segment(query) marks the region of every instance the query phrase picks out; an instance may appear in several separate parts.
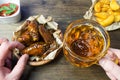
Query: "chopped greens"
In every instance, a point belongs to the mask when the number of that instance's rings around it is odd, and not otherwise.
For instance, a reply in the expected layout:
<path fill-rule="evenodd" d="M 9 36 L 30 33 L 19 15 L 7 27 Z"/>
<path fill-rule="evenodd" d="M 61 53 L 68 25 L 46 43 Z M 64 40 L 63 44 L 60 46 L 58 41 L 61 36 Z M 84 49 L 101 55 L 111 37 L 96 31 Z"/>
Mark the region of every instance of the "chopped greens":
<path fill-rule="evenodd" d="M 0 16 L 5 16 L 13 14 L 17 9 L 19 7 L 15 4 L 11 3 L 6 3 L 8 4 L 4 4 L 0 5 Z"/>
<path fill-rule="evenodd" d="M 17 6 L 14 4 L 10 3 L 10 7 L 9 5 L 10 9 L 15 10 Z"/>
<path fill-rule="evenodd" d="M 7 11 L 12 9 L 8 8 L 10 7 L 4 6 L 0 8 L 0 11 L 6 10 Z"/>
<path fill-rule="evenodd" d="M 14 12 L 14 10 L 9 10 L 4 13 L 6 14 L 10 14 Z"/>

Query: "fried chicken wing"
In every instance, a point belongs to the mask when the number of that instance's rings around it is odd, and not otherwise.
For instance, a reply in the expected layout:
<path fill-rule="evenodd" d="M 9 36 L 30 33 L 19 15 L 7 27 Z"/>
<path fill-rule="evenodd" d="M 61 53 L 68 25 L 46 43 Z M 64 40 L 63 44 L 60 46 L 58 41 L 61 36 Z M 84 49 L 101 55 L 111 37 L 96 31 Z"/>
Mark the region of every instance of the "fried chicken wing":
<path fill-rule="evenodd" d="M 45 25 L 39 25 L 38 28 L 39 28 L 39 32 L 43 38 L 46 43 L 51 43 L 55 40 L 53 36 L 48 29 L 45 28 Z"/>
<path fill-rule="evenodd" d="M 36 55 L 42 56 L 43 54 L 44 53 L 49 49 L 50 45 L 46 43 L 42 42 L 38 42 L 34 43 L 27 47 L 21 51 L 22 53 L 23 54 Z"/>
<path fill-rule="evenodd" d="M 33 43 L 39 41 L 40 35 L 38 29 L 38 24 L 35 20 L 33 21 L 27 21 L 26 24 L 25 28 L 21 30 L 21 34 L 20 35 L 17 39 L 18 41 L 22 43 L 26 46 L 28 46 Z"/>
<path fill-rule="evenodd" d="M 39 39 L 38 24 L 35 20 L 33 21 L 31 21 L 31 22 L 28 26 L 27 32 L 28 31 L 30 36 L 31 36 L 33 41 L 38 41 Z"/>

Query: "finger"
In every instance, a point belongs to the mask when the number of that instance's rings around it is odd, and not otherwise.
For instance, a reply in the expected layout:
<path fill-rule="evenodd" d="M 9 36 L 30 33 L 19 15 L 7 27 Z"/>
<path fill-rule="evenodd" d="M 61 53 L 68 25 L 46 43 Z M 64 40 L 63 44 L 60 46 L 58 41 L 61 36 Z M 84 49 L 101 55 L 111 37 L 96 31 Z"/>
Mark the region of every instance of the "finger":
<path fill-rule="evenodd" d="M 23 54 L 25 55 L 22 55 L 15 67 L 13 69 L 9 76 L 11 76 L 14 80 L 18 80 L 21 76 L 23 72 L 23 71 L 25 68 L 27 61 L 29 57 L 27 54 Z"/>
<path fill-rule="evenodd" d="M 107 76 L 112 80 L 118 80 L 114 77 L 116 76 L 113 76 L 111 73 L 107 72 L 106 71 Z"/>
<path fill-rule="evenodd" d="M 10 41 L 6 38 L 0 38 L 0 44 L 3 42 Z"/>
<path fill-rule="evenodd" d="M 10 52 L 5 60 L 4 65 L 4 66 L 10 69 L 11 71 L 12 67 L 12 56 Z"/>
<path fill-rule="evenodd" d="M 110 60 L 115 61 L 117 57 L 112 51 L 108 50 L 106 56 L 105 54 L 105 58 L 109 59 Z"/>
<path fill-rule="evenodd" d="M 120 50 L 118 49 L 110 48 L 108 49 L 112 52 L 120 59 Z"/>
<path fill-rule="evenodd" d="M 15 42 L 3 42 L 0 47 L 0 66 L 3 66 L 4 64 L 3 60 L 4 62 L 5 60 L 8 56 L 9 55 L 10 55 L 13 49 L 16 48 L 20 49 L 20 50 L 24 48 L 24 44 L 23 46 L 20 42 L 13 41 Z"/>
<path fill-rule="evenodd" d="M 100 65 L 105 71 L 110 73 L 114 76 L 119 80 L 120 80 L 120 74 L 119 76 L 120 71 L 120 67 L 118 65 L 111 61 L 105 58 L 102 58 L 99 62 Z"/>
<path fill-rule="evenodd" d="M 5 61 L 5 65 L 3 65 L 11 70 L 12 68 L 12 60 L 9 58 L 8 57 Z"/>
<path fill-rule="evenodd" d="M 25 47 L 24 45 L 17 41 L 11 41 L 13 42 L 9 42 L 8 50 L 9 49 L 10 50 L 14 50 L 12 49 L 17 48 L 21 50 Z"/>
<path fill-rule="evenodd" d="M 106 56 L 105 54 L 105 58 L 111 58 L 115 55 L 112 54 L 114 53 L 112 52 L 109 50 L 108 49 Z"/>

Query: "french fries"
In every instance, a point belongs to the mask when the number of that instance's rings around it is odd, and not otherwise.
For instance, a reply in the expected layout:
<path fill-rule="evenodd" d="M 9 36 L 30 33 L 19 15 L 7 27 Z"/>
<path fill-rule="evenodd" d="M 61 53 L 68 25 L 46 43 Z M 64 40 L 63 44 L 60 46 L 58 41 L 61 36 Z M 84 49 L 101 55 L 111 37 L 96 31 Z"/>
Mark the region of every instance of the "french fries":
<path fill-rule="evenodd" d="M 104 27 L 108 26 L 115 22 L 120 22 L 120 4 L 118 4 L 116 0 L 98 0 L 98 1 L 94 6 L 94 15 L 96 19 L 96 21 Z"/>

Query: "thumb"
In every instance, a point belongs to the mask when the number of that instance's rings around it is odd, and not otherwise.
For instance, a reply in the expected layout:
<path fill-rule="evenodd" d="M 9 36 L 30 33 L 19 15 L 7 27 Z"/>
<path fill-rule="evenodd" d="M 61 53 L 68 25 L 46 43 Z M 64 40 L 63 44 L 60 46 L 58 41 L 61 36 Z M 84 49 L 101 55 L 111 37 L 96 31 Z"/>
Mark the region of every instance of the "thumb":
<path fill-rule="evenodd" d="M 107 72 L 105 73 L 108 73 L 112 75 L 108 77 L 113 77 L 117 79 L 118 80 L 120 80 L 120 74 L 119 76 L 120 71 L 120 67 L 112 61 L 105 58 L 102 58 L 99 62 L 100 66 Z"/>
<path fill-rule="evenodd" d="M 19 79 L 21 76 L 25 68 L 27 61 L 29 57 L 27 54 L 23 54 L 25 55 L 22 55 L 16 65 L 13 69 L 11 73 L 10 74 L 11 77 L 15 80 L 19 80 Z"/>

